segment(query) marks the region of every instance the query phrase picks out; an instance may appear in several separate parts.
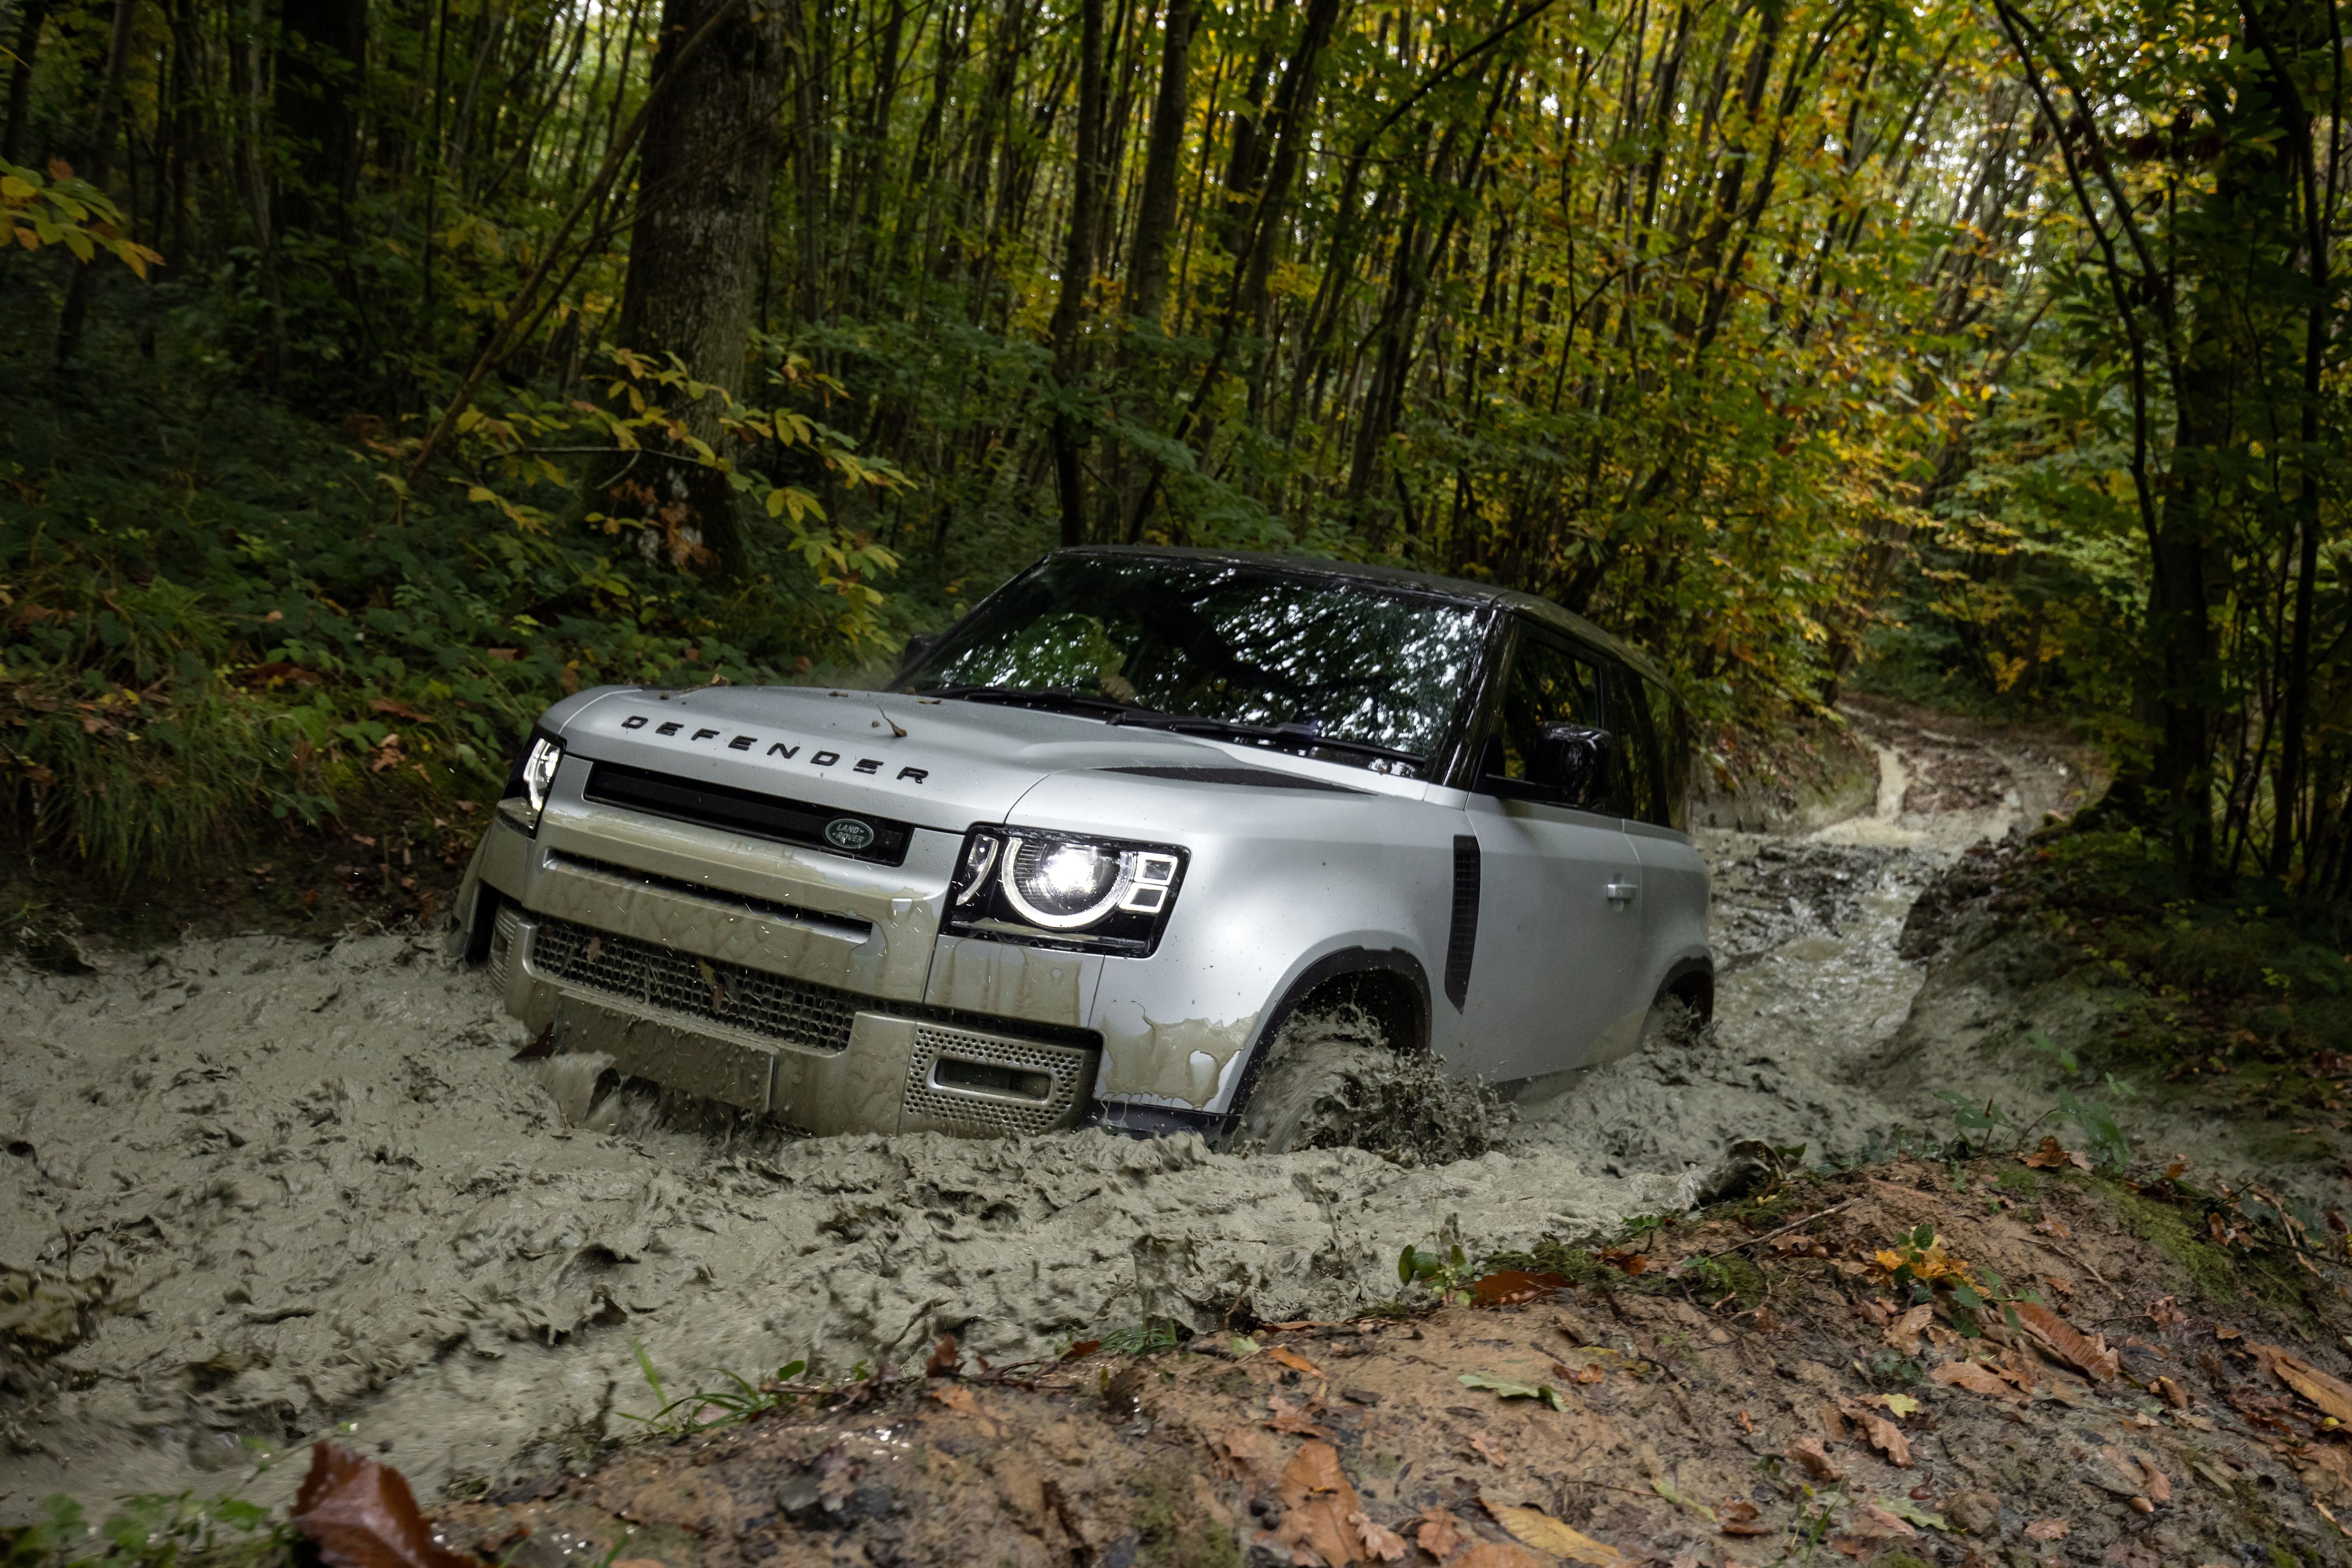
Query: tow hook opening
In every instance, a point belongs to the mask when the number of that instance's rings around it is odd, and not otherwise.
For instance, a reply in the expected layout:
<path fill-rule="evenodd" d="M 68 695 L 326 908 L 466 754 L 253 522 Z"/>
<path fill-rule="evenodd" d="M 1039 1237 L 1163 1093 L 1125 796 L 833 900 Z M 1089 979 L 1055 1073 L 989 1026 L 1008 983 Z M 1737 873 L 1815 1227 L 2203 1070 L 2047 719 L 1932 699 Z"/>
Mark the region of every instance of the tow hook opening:
<path fill-rule="evenodd" d="M 932 1087 L 1025 1100 L 1042 1104 L 1051 1100 L 1054 1082 L 1051 1074 L 942 1055 L 935 1059 L 931 1078 Z"/>

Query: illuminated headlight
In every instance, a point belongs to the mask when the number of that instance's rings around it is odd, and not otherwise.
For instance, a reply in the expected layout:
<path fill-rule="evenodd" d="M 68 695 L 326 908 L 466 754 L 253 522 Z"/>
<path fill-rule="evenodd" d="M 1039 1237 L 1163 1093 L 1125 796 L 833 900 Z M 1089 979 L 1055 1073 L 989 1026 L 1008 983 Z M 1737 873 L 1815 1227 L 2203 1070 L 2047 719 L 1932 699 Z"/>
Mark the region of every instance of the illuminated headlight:
<path fill-rule="evenodd" d="M 1052 943 L 1133 954 L 1150 952 L 1175 898 L 1184 864 L 1183 851 L 1171 847 L 1124 844 L 1034 830 L 982 828 L 969 835 L 957 873 L 950 931 L 1013 940 L 1044 940 Z"/>
<path fill-rule="evenodd" d="M 526 749 L 520 754 L 511 768 L 504 795 L 506 798 L 520 798 L 524 804 L 525 826 L 534 834 L 548 800 L 554 777 L 563 753 L 563 742 L 551 734 L 535 731 Z"/>

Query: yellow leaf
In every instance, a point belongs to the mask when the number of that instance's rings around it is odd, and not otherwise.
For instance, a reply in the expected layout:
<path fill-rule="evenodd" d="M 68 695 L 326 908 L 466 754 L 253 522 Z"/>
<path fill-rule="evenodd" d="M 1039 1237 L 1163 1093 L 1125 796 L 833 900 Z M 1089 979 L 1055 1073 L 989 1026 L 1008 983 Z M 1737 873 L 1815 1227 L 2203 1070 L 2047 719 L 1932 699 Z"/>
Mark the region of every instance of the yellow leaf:
<path fill-rule="evenodd" d="M 28 201 L 37 194 L 37 188 L 17 175 L 0 176 L 0 197 L 14 202 Z"/>
<path fill-rule="evenodd" d="M 1598 1568 L 1633 1568 L 1634 1560 L 1614 1548 L 1588 1537 L 1536 1509 L 1498 1503 L 1481 1497 L 1481 1503 L 1506 1531 L 1526 1545 Z"/>

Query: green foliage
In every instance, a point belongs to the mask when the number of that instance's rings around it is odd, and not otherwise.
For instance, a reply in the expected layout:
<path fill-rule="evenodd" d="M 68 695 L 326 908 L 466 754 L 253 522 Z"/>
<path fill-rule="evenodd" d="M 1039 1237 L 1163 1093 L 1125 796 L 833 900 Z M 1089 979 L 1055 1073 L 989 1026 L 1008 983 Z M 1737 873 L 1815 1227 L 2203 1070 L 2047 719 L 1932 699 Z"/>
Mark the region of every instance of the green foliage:
<path fill-rule="evenodd" d="M 823 1395 L 826 1389 L 795 1383 L 808 1370 L 805 1361 L 792 1361 L 755 1383 L 723 1368 L 720 1374 L 729 1386 L 671 1397 L 643 1343 L 633 1339 L 629 1343 L 641 1373 L 653 1394 L 657 1407 L 650 1414 L 619 1413 L 624 1419 L 638 1423 L 655 1434 L 673 1438 L 754 1419 L 762 1415 Z"/>
<path fill-rule="evenodd" d="M 33 252 L 46 246 L 64 246 L 79 263 L 89 264 L 101 248 L 120 260 L 142 280 L 149 267 L 163 262 L 161 254 L 129 238 L 124 215 L 110 197 L 79 177 L 61 161 L 52 160 L 47 175 L 0 159 L 0 253 L 12 247 Z"/>
<path fill-rule="evenodd" d="M 1108 1331 L 1101 1338 L 1100 1348 L 1113 1355 L 1139 1356 L 1161 1353 L 1176 1348 L 1182 1342 L 1173 1321 L 1160 1317 L 1151 1317 L 1136 1325 L 1124 1325 Z"/>
<path fill-rule="evenodd" d="M 89 1568 L 103 1563 L 113 1568 L 276 1568 L 292 1562 L 296 1531 L 265 1508 L 229 1495 L 201 1499 L 185 1492 L 173 1495 L 143 1494 L 122 1498 L 121 1510 L 93 1527 L 76 1500 L 58 1494 L 45 1500 L 41 1521 L 0 1532 L 0 1563 L 6 1568 Z"/>
<path fill-rule="evenodd" d="M 1408 1243 L 1400 1253 L 1397 1267 L 1400 1282 L 1408 1288 L 1417 1284 L 1429 1288 L 1443 1304 L 1468 1300 L 1470 1287 L 1484 1269 L 1474 1265 L 1458 1244 L 1450 1245 L 1444 1252 L 1420 1248 Z"/>

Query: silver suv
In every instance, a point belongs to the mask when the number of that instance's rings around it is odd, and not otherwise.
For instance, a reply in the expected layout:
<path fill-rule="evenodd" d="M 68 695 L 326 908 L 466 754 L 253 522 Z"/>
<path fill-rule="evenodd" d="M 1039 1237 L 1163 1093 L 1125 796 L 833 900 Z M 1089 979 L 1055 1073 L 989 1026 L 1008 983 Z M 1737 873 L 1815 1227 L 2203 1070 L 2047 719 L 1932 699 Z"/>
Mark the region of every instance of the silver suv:
<path fill-rule="evenodd" d="M 1711 1009 L 1706 870 L 1683 828 L 1687 746 L 1677 704 L 1644 658 L 1551 603 L 1488 586 L 1382 568 L 1218 552 L 1109 548 L 1057 551 L 1015 577 L 939 637 L 919 640 L 889 689 L 596 688 L 549 709 L 520 758 L 460 893 L 462 952 L 489 966 L 509 1009 L 558 1052 L 605 1054 L 614 1070 L 766 1114 L 806 1131 L 1038 1132 L 1084 1123 L 1282 1146 L 1288 1133 L 1249 1110 L 1295 1019 L 1344 1010 L 1387 1051 L 1431 1054 L 1450 1071 L 1508 1086 L 1631 1052 L 1662 1001 Z"/>

